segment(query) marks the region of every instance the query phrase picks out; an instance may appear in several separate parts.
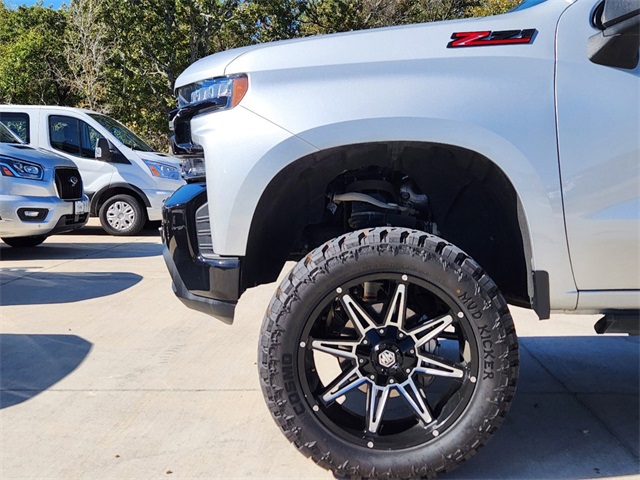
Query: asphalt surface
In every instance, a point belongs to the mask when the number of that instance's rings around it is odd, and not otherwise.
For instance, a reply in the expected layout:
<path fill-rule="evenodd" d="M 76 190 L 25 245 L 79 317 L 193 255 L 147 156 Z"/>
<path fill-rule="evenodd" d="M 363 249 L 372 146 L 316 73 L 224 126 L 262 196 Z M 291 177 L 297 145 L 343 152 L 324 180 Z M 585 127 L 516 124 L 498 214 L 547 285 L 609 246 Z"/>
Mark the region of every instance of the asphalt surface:
<path fill-rule="evenodd" d="M 133 238 L 109 237 L 94 222 L 74 234 L 54 236 L 37 248 L 21 252 L 0 243 L 0 476 L 4 479 L 329 479 L 333 477 L 297 452 L 280 432 L 264 404 L 258 381 L 256 361 L 258 335 L 263 313 L 277 284 L 265 285 L 246 292 L 240 302 L 233 327 L 186 308 L 173 295 L 162 257 L 159 237 L 153 229 Z M 640 478 L 640 345 L 637 337 L 594 335 L 595 316 L 555 315 L 552 320 L 541 322 L 530 312 L 512 307 L 521 346 L 521 372 L 515 401 L 504 425 L 476 457 L 443 479 L 523 479 Z"/>

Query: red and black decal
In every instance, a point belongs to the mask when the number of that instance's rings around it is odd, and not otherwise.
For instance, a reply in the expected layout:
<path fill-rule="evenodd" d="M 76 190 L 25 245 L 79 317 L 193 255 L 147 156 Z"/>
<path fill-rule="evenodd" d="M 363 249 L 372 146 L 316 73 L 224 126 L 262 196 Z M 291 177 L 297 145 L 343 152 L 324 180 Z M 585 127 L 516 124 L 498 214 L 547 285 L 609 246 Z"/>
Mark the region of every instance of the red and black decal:
<path fill-rule="evenodd" d="M 526 29 L 524 30 L 490 31 L 462 32 L 453 33 L 451 37 L 452 41 L 446 46 L 450 48 L 470 47 L 483 46 L 503 45 L 516 44 L 529 44 L 533 42 L 537 29 Z"/>

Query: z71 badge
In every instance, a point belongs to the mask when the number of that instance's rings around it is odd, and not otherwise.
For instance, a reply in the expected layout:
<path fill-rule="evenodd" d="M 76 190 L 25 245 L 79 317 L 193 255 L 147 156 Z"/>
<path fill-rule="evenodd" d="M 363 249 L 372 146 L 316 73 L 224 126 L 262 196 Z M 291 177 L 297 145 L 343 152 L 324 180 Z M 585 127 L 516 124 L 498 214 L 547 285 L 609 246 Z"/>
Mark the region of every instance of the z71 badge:
<path fill-rule="evenodd" d="M 490 31 L 462 32 L 453 33 L 451 37 L 452 41 L 446 46 L 450 48 L 470 47 L 519 44 L 529 44 L 533 42 L 537 29 L 526 29 L 524 30 Z"/>

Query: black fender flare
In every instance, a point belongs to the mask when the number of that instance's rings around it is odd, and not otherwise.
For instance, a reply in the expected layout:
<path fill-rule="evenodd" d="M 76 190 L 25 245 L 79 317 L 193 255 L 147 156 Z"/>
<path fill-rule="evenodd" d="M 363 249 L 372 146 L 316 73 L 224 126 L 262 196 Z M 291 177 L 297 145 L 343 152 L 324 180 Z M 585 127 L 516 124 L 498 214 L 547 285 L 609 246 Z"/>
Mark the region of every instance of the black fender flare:
<path fill-rule="evenodd" d="M 113 183 L 103 187 L 89 196 L 90 198 L 90 211 L 91 215 L 97 215 L 99 210 L 100 200 L 106 192 L 113 189 L 117 189 L 121 193 L 127 190 L 135 193 L 137 197 L 141 198 L 144 203 L 145 207 L 151 207 L 150 201 L 142 189 L 131 184 L 125 183 Z"/>

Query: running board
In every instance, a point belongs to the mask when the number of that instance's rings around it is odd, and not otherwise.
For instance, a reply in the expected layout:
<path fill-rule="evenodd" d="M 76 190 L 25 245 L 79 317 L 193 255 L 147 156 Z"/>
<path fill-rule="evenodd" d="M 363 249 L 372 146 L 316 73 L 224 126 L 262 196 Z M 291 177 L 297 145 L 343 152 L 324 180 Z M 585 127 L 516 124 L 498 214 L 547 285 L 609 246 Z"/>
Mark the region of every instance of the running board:
<path fill-rule="evenodd" d="M 601 319 L 597 321 L 594 327 L 595 331 L 599 334 L 612 333 L 625 333 L 634 336 L 640 335 L 640 312 L 636 312 L 634 313 L 613 313 L 604 315 Z"/>

